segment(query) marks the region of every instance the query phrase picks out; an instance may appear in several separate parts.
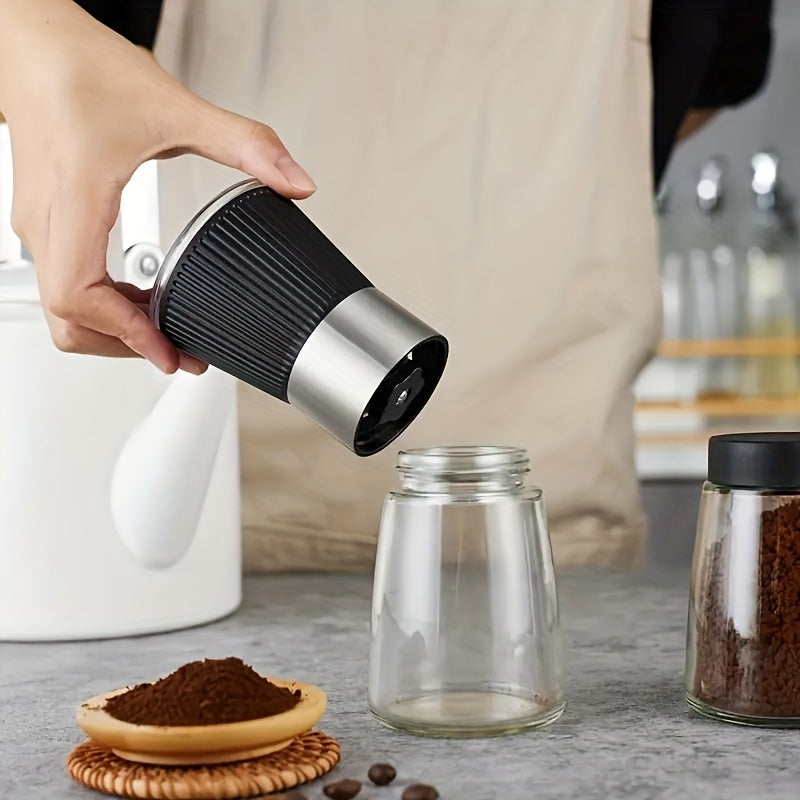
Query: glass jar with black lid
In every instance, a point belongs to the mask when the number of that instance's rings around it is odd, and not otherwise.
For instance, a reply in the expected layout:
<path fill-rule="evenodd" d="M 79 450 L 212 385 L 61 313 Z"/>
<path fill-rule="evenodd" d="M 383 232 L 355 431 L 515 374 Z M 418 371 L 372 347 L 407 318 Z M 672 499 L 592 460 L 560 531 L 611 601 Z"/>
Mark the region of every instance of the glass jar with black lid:
<path fill-rule="evenodd" d="M 686 695 L 689 705 L 700 714 L 734 723 L 780 727 L 800 727 L 800 433 L 748 433 L 713 436 L 708 446 L 708 479 L 703 486 L 692 570 L 686 652 Z"/>

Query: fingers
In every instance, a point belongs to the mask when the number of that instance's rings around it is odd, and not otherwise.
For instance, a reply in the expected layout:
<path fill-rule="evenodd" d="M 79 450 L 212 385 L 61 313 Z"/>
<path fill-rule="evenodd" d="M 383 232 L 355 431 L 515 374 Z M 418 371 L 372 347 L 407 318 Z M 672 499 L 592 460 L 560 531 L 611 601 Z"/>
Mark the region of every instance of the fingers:
<path fill-rule="evenodd" d="M 48 222 L 46 253 L 40 271 L 40 285 L 43 303 L 51 318 L 55 317 L 65 324 L 50 328 L 58 347 L 72 352 L 84 345 L 89 346 L 86 330 L 119 340 L 120 344 L 149 360 L 165 373 L 171 373 L 179 368 L 180 360 L 177 350 L 154 326 L 144 310 L 136 304 L 147 298 L 133 287 L 124 288 L 134 301 L 114 289 L 106 273 L 106 255 L 108 236 L 119 206 L 119 189 L 93 180 L 88 173 L 82 181 L 74 180 L 67 182 L 71 189 L 69 197 L 57 193 L 51 206 Z M 93 348 L 109 345 L 106 340 L 92 339 Z M 124 348 L 115 345 L 109 348 L 117 353 Z"/>
<path fill-rule="evenodd" d="M 149 316 L 149 308 L 152 289 L 142 289 L 132 284 L 124 282 L 112 282 L 108 279 L 110 285 L 113 285 L 114 290 L 120 293 L 130 301 L 143 313 Z M 208 367 L 206 363 L 182 351 L 178 351 L 179 359 L 179 369 L 199 375 L 205 372 Z"/>
<path fill-rule="evenodd" d="M 191 139 L 185 148 L 189 151 L 250 174 L 286 197 L 300 199 L 310 196 L 317 188 L 312 179 L 294 159 L 276 133 L 269 126 L 202 102 L 204 107 L 198 125 L 197 116 L 192 120 Z"/>
<path fill-rule="evenodd" d="M 208 365 L 202 361 L 182 351 L 178 351 L 179 357 L 179 369 L 196 375 L 200 375 L 206 372 L 208 368 Z"/>
<path fill-rule="evenodd" d="M 152 293 L 152 289 L 143 289 L 130 283 L 119 281 L 113 281 L 111 284 L 115 290 L 132 302 L 143 307 L 146 312 L 149 308 L 149 304 Z"/>
<path fill-rule="evenodd" d="M 106 271 L 106 256 L 109 222 L 114 220 L 119 203 L 118 194 L 106 188 L 93 193 L 91 179 L 88 175 L 80 191 L 71 193 L 69 202 L 56 196 L 47 222 L 45 255 L 40 265 L 39 280 L 43 304 L 53 340 L 57 348 L 65 352 L 121 357 L 143 356 L 168 375 L 179 369 L 198 375 L 204 373 L 208 366 L 197 358 L 179 351 L 153 324 L 149 317 L 150 292 L 128 283 L 111 281 Z"/>
<path fill-rule="evenodd" d="M 51 337 L 56 347 L 61 351 L 66 353 L 129 358 L 140 358 L 139 354 L 129 348 L 119 340 L 113 337 L 105 335 L 76 324 L 66 322 L 45 310 L 45 314 L 50 329 Z"/>
<path fill-rule="evenodd" d="M 125 347 L 146 358 L 167 374 L 178 370 L 180 362 L 178 352 L 170 342 L 155 328 L 144 310 L 110 287 L 101 282 L 88 285 L 51 300 L 50 307 L 53 314 L 68 324 L 68 330 L 82 328 L 117 339 Z"/>
<path fill-rule="evenodd" d="M 121 358 L 141 358 L 139 354 L 115 337 L 103 334 L 76 324 L 67 322 L 46 312 L 46 316 L 54 344 L 61 352 L 97 356 L 103 356 Z M 179 369 L 197 375 L 203 374 L 208 368 L 207 364 L 185 353 L 178 351 Z"/>
<path fill-rule="evenodd" d="M 147 313 L 147 308 L 133 303 L 109 285 L 95 284 L 83 292 L 77 313 L 73 312 L 74 321 L 97 332 L 116 338 L 131 350 L 145 357 L 168 374 L 181 369 L 197 374 L 204 372 L 207 367 L 203 362 L 176 349 L 153 325 Z"/>

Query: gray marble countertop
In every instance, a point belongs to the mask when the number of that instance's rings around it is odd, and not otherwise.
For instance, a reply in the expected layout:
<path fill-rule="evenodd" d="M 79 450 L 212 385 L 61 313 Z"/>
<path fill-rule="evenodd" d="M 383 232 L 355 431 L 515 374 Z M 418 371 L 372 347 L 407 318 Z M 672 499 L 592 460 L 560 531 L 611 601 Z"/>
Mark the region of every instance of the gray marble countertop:
<path fill-rule="evenodd" d="M 333 776 L 363 778 L 368 765 L 379 759 L 394 763 L 401 777 L 434 783 L 444 799 L 473 800 L 651 798 L 796 798 L 800 793 L 800 732 L 739 728 L 692 717 L 681 695 L 688 577 L 684 569 L 658 574 L 562 574 L 559 587 L 569 677 L 567 710 L 561 720 L 544 730 L 492 740 L 443 741 L 420 739 L 386 730 L 374 722 L 365 707 L 370 581 L 367 577 L 290 575 L 247 578 L 242 609 L 224 621 L 182 632 L 118 640 L 52 644 L 0 644 L 0 799 L 29 800 L 40 797 L 85 800 L 103 796 L 73 783 L 62 766 L 70 749 L 83 738 L 72 719 L 79 701 L 117 686 L 154 679 L 193 659 L 237 655 L 263 673 L 286 674 L 323 686 L 329 694 L 329 706 L 322 727 L 340 740 L 344 755 Z M 393 791 L 365 789 L 359 797 L 365 800 L 399 797 L 399 787 Z M 318 783 L 306 791 L 310 799 L 323 797 Z"/>

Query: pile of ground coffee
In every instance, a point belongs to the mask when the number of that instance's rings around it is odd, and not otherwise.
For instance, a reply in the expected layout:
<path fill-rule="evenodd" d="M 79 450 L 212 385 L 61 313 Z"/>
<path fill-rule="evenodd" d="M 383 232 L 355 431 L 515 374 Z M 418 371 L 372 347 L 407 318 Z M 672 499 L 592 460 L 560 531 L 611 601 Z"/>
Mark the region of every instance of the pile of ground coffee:
<path fill-rule="evenodd" d="M 738 581 L 729 582 L 728 540 L 723 539 L 715 543 L 707 554 L 702 577 L 696 588 L 695 608 L 696 658 L 692 691 L 694 697 L 712 707 L 743 715 L 771 717 L 800 717 L 800 500 L 793 500 L 775 509 L 761 512 L 761 544 L 757 574 L 758 604 L 753 635 L 742 636 L 729 615 L 731 591 L 756 591 Z"/>
<path fill-rule="evenodd" d="M 105 709 L 110 715 L 122 721 L 145 725 L 170 726 L 206 725 L 235 722 L 271 716 L 293 709 L 301 700 L 301 692 L 277 686 L 261 676 L 239 658 L 230 657 L 222 659 L 208 659 L 188 663 L 169 675 L 153 683 L 140 684 L 106 702 Z"/>

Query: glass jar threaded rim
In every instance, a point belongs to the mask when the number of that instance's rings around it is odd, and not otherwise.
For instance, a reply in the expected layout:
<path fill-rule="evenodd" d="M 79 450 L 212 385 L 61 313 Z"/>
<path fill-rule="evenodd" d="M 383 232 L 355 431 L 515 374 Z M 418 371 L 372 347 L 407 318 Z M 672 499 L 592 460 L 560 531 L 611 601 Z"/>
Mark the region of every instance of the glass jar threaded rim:
<path fill-rule="evenodd" d="M 525 449 L 507 446 L 491 446 L 487 445 L 469 446 L 460 445 L 408 449 L 399 453 L 397 467 L 403 490 L 415 493 L 456 493 L 461 494 L 512 491 L 522 489 L 525 484 L 525 477 L 529 470 L 529 458 Z"/>

